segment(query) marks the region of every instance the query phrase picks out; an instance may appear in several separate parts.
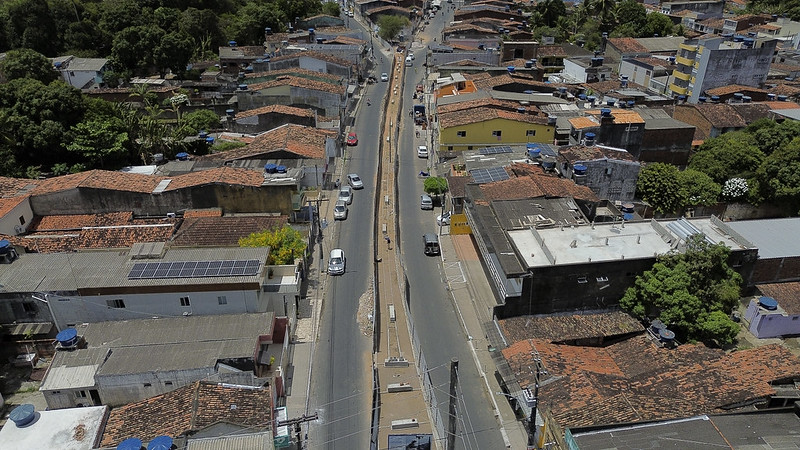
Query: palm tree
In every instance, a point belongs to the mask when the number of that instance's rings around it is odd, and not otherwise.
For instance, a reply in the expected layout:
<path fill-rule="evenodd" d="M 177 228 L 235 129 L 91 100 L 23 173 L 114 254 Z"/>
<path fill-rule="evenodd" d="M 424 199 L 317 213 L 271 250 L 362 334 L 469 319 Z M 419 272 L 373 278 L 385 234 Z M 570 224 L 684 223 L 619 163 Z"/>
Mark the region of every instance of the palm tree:
<path fill-rule="evenodd" d="M 588 0 L 586 8 L 592 14 L 600 18 L 600 27 L 601 31 L 610 31 L 613 26 L 614 19 L 613 21 L 614 11 L 618 0 Z"/>

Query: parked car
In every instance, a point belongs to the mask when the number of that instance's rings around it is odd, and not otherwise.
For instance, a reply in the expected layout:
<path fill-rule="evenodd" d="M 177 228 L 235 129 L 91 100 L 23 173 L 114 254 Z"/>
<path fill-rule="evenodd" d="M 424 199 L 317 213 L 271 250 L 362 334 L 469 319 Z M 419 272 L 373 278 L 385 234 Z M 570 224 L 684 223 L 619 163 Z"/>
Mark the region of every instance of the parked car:
<path fill-rule="evenodd" d="M 355 132 L 351 132 L 347 135 L 346 144 L 349 146 L 354 146 L 358 144 L 358 138 L 356 133 Z"/>
<path fill-rule="evenodd" d="M 346 204 L 351 204 L 353 200 L 353 194 L 351 186 L 341 186 L 339 192 L 337 201 L 342 201 Z"/>
<path fill-rule="evenodd" d="M 348 215 L 348 208 L 345 202 L 341 200 L 337 200 L 334 207 L 334 220 L 346 220 Z"/>
<path fill-rule="evenodd" d="M 328 266 L 328 273 L 331 275 L 340 275 L 345 273 L 346 265 L 346 259 L 343 250 L 338 248 L 331 251 Z"/>
<path fill-rule="evenodd" d="M 442 226 L 446 226 L 450 225 L 451 212 L 449 211 L 448 211 L 443 214 L 438 215 L 437 218 L 437 225 Z"/>
<path fill-rule="evenodd" d="M 387 82 L 389 81 L 389 77 L 387 73 L 382 73 L 380 77 L 381 81 L 383 82 Z"/>
<path fill-rule="evenodd" d="M 355 190 L 362 189 L 364 188 L 363 182 L 357 174 L 348 174 L 347 176 L 348 180 L 348 184 Z"/>
<path fill-rule="evenodd" d="M 421 197 L 420 204 L 420 208 L 423 210 L 433 210 L 433 202 L 431 197 L 427 194 L 422 194 Z"/>
<path fill-rule="evenodd" d="M 421 146 L 418 146 L 417 155 L 420 158 L 425 158 L 427 159 L 429 154 L 428 151 L 427 146 L 423 145 L 419 145 Z"/>

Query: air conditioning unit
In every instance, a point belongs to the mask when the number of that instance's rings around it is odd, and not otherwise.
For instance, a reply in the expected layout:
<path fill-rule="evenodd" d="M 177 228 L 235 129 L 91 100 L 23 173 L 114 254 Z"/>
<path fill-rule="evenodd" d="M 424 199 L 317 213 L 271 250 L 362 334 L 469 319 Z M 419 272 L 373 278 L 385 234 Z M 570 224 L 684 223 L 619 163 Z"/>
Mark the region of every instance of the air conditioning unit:
<path fill-rule="evenodd" d="M 172 212 L 169 212 L 166 214 L 167 218 L 174 218 L 176 217 L 176 213 Z"/>
<path fill-rule="evenodd" d="M 15 233 L 20 234 L 25 232 L 27 228 L 21 225 L 17 225 L 14 227 Z"/>

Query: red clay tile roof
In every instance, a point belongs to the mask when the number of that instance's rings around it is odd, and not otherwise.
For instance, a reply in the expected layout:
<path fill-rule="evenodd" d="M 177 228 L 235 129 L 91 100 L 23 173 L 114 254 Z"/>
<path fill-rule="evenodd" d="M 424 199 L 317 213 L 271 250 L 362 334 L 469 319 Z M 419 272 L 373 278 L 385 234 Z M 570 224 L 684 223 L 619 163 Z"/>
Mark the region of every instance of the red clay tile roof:
<path fill-rule="evenodd" d="M 270 81 L 283 76 L 289 76 L 312 79 L 336 84 L 340 82 L 341 76 L 321 72 L 317 72 L 297 67 L 289 67 L 289 68 L 265 72 L 258 72 L 245 75 L 245 79 L 256 79 L 256 83 L 261 78 L 266 79 L 263 81 Z M 293 55 L 289 55 L 285 58 L 290 59 Z"/>
<path fill-rule="evenodd" d="M 101 447 L 114 447 L 127 438 L 134 436 L 146 442 L 160 435 L 177 437 L 191 431 L 195 431 L 222 421 L 249 428 L 256 431 L 268 430 L 272 429 L 272 402 L 269 388 L 242 388 L 201 381 L 149 399 L 112 409 L 109 415 L 102 438 Z"/>
<path fill-rule="evenodd" d="M 656 347 L 646 335 L 639 335 L 605 347 L 589 347 L 555 344 L 548 339 L 534 338 L 516 342 L 502 351 L 521 386 L 533 386 L 535 376 L 528 368 L 534 365 L 531 354 L 536 351 L 547 374 L 540 384 L 540 403 L 547 405 L 561 426 L 572 427 L 653 420 L 662 420 L 723 411 L 753 401 L 757 401 L 775 393 L 771 383 L 800 376 L 800 360 L 780 345 L 769 345 L 727 354 L 720 350 L 709 349 L 700 344 L 686 344 L 670 350 Z"/>
<path fill-rule="evenodd" d="M 517 84 L 526 85 L 534 88 L 539 87 L 547 88 L 546 92 L 550 92 L 560 85 L 551 83 L 546 83 L 534 80 L 533 78 L 518 74 L 512 76 L 505 72 L 504 74 L 486 78 L 472 77 L 473 81 L 478 89 L 483 90 L 490 90 L 496 86 L 512 84 Z"/>
<path fill-rule="evenodd" d="M 615 109 L 609 108 L 614 119 L 613 123 L 618 124 L 642 124 L 646 122 L 644 120 L 636 111 L 627 109 Z M 599 117 L 601 114 L 601 110 L 597 109 L 598 110 L 586 110 L 586 113 Z"/>
<path fill-rule="evenodd" d="M 778 95 L 796 96 L 800 95 L 800 87 L 798 86 L 782 83 L 769 90 L 769 92 Z"/>
<path fill-rule="evenodd" d="M 445 27 L 442 32 L 446 35 L 447 34 L 452 34 L 459 33 L 465 31 L 479 32 L 480 33 L 494 35 L 499 34 L 494 30 L 489 28 L 483 27 L 469 23 L 464 23 L 456 25 Z"/>
<path fill-rule="evenodd" d="M 436 108 L 439 114 L 471 109 L 481 107 L 488 107 L 506 111 L 517 112 L 521 105 L 517 102 L 503 100 L 491 98 L 482 98 L 480 99 L 457 102 L 444 105 L 440 105 Z M 542 112 L 538 107 L 530 105 L 525 108 L 528 114 L 538 115 Z"/>
<path fill-rule="evenodd" d="M 735 103 L 731 105 L 744 120 L 748 124 L 769 116 L 770 107 L 763 103 Z"/>
<path fill-rule="evenodd" d="M 263 107 L 242 111 L 236 114 L 235 119 L 240 119 L 253 116 L 265 114 L 275 113 L 287 115 L 291 115 L 301 117 L 314 117 L 315 115 L 313 110 L 284 105 L 269 105 Z"/>
<path fill-rule="evenodd" d="M 447 45 L 451 47 L 455 50 L 468 51 L 473 51 L 478 49 L 478 47 L 473 45 L 469 45 L 462 43 L 461 43 L 449 41 L 448 40 Z M 448 65 L 453 65 L 453 63 L 449 63 Z M 468 65 L 466 64 L 460 64 L 463 65 Z M 477 65 L 479 64 L 474 64 Z M 490 64 L 485 64 L 488 65 Z"/>
<path fill-rule="evenodd" d="M 767 91 L 755 87 L 740 85 L 729 85 L 705 90 L 705 93 L 710 96 L 713 95 L 721 96 L 735 93 L 740 92 L 744 94 L 751 92 L 766 94 Z"/>
<path fill-rule="evenodd" d="M 285 60 L 297 59 L 301 57 L 306 57 L 337 64 L 341 66 L 348 67 L 352 65 L 348 60 L 324 53 L 315 51 L 304 51 L 304 52 L 289 54 L 271 58 L 270 62 L 279 62 Z M 332 75 L 332 79 L 339 78 Z M 293 71 L 291 72 L 297 73 L 297 71 Z M 257 75 L 265 75 L 262 73 Z"/>
<path fill-rule="evenodd" d="M 337 94 L 342 94 L 346 91 L 344 85 L 331 83 L 288 75 L 284 75 L 270 81 L 251 84 L 247 87 L 251 90 L 263 90 L 279 86 L 289 86 Z"/>
<path fill-rule="evenodd" d="M 598 196 L 587 187 L 577 185 L 571 180 L 557 177 L 543 172 L 539 166 L 521 163 L 515 163 L 504 169 L 513 177 L 508 180 L 487 183 L 480 186 L 487 201 L 500 200 L 510 200 L 540 197 L 572 198 L 589 201 L 599 201 Z"/>
<path fill-rule="evenodd" d="M 550 316 L 527 316 L 515 317 L 499 321 L 503 334 L 508 341 L 515 342 L 533 338 L 548 340 L 555 343 L 592 339 L 605 340 L 619 336 L 644 331 L 643 327 L 637 319 L 622 311 L 600 313 Z"/>
<path fill-rule="evenodd" d="M 202 217 L 222 217 L 222 208 L 207 208 L 205 209 L 194 209 L 186 210 L 183 215 L 183 219 Z"/>
<path fill-rule="evenodd" d="M 548 57 L 567 57 L 568 55 L 564 49 L 561 45 L 543 45 L 538 47 L 537 53 L 538 58 Z"/>
<path fill-rule="evenodd" d="M 21 178 L 0 177 L 0 198 L 17 197 L 15 196 L 23 195 L 39 184 L 43 180 L 36 180 Z"/>
<path fill-rule="evenodd" d="M 578 161 L 587 161 L 603 159 L 630 161 L 636 161 L 636 158 L 632 156 L 629 152 L 609 149 L 595 146 L 574 145 L 576 146 L 563 147 L 558 150 L 559 154 L 571 163 Z"/>
<path fill-rule="evenodd" d="M 462 60 L 453 61 L 446 64 L 446 65 L 451 66 L 477 67 L 484 66 L 491 66 L 491 64 L 481 62 L 469 59 L 460 59 Z M 454 48 L 464 49 L 468 50 L 475 48 L 459 44 L 450 44 Z M 481 73 L 489 76 L 491 75 L 487 73 L 483 72 Z M 468 47 L 466 48 L 460 48 L 462 47 Z M 468 79 L 470 78 L 464 77 Z"/>
<path fill-rule="evenodd" d="M 623 37 L 621 38 L 609 38 L 608 43 L 617 49 L 621 53 L 649 53 L 646 47 L 640 43 L 637 39 L 629 37 Z"/>
<path fill-rule="evenodd" d="M 225 167 L 219 167 L 211 169 L 193 172 L 180 175 L 173 177 L 161 177 L 164 179 L 169 179 L 173 180 L 166 186 L 165 192 L 171 191 L 193 186 L 199 186 L 213 184 L 225 184 L 256 187 L 263 185 L 263 173 L 260 171 L 241 168 Z"/>
<path fill-rule="evenodd" d="M 253 233 L 280 228 L 288 222 L 288 216 L 234 216 L 230 217 L 202 217 L 186 218 L 171 242 L 172 246 L 196 247 L 201 246 L 238 246 L 239 239 L 248 236 Z"/>
<path fill-rule="evenodd" d="M 757 285 L 758 290 L 764 295 L 773 298 L 778 301 L 779 306 L 789 315 L 800 315 L 800 282 L 787 282 L 785 283 L 777 283 Z"/>
<path fill-rule="evenodd" d="M 725 128 L 742 128 L 747 125 L 744 120 L 730 104 L 712 104 L 706 103 L 691 105 L 696 109 L 715 127 L 720 129 Z"/>
<path fill-rule="evenodd" d="M 462 198 L 466 196 L 466 185 L 471 181 L 471 177 L 465 176 L 457 176 L 447 175 L 448 186 L 448 190 L 451 196 L 457 198 Z"/>
<path fill-rule="evenodd" d="M 568 121 L 573 128 L 577 130 L 599 127 L 600 123 L 592 116 L 581 116 L 568 119 Z"/>
<path fill-rule="evenodd" d="M 762 103 L 766 105 L 772 110 L 795 109 L 800 108 L 800 104 L 794 102 L 784 101 L 768 101 Z"/>
<path fill-rule="evenodd" d="M 470 124 L 483 122 L 494 119 L 503 119 L 518 122 L 545 125 L 548 123 L 548 117 L 501 110 L 489 107 L 479 107 L 466 110 L 462 110 L 448 113 L 439 113 L 438 117 L 441 128 L 447 128 Z"/>
<path fill-rule="evenodd" d="M 287 151 L 295 154 L 302 158 L 321 159 L 325 156 L 325 146 L 326 138 L 334 138 L 338 135 L 334 130 L 324 130 L 316 128 L 292 124 L 288 124 L 257 135 L 250 144 L 245 147 L 203 156 L 197 159 L 206 160 L 223 161 L 251 158 L 279 151 Z M 261 172 L 256 172 L 262 177 Z"/>
<path fill-rule="evenodd" d="M 0 218 L 4 217 L 8 213 L 15 208 L 21 203 L 26 200 L 27 196 L 18 196 L 20 197 L 4 198 L 0 198 Z"/>
<path fill-rule="evenodd" d="M 85 227 L 99 227 L 125 225 L 132 223 L 133 213 L 127 210 L 123 212 L 118 212 L 95 214 L 69 215 L 54 215 L 35 218 L 28 231 L 35 232 L 74 230 L 79 230 Z"/>
<path fill-rule="evenodd" d="M 587 95 L 605 94 L 612 92 L 620 88 L 620 84 L 618 81 L 600 81 L 592 83 L 586 83 L 579 85 L 593 93 L 591 94 L 587 93 Z M 633 83 L 629 83 L 629 87 L 630 85 Z"/>
<path fill-rule="evenodd" d="M 339 35 L 334 38 L 330 40 L 325 41 L 325 44 L 334 44 L 355 45 L 362 45 L 366 44 L 366 41 L 348 36 Z"/>

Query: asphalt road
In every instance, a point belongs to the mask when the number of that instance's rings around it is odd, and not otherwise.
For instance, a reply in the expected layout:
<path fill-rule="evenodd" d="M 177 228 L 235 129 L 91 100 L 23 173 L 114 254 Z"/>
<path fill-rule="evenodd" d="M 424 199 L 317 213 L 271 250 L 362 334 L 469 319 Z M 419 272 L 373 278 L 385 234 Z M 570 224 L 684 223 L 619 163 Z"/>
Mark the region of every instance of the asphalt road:
<path fill-rule="evenodd" d="M 357 322 L 358 299 L 371 288 L 373 269 L 373 238 L 375 181 L 377 174 L 380 116 L 380 101 L 386 93 L 389 84 L 380 82 L 368 86 L 362 96 L 372 100 L 370 107 L 363 98 L 352 130 L 358 134 L 359 145 L 347 148 L 344 175 L 340 181 L 345 185 L 347 173 L 357 173 L 364 181 L 364 189 L 355 191 L 347 220 L 330 223 L 323 233 L 323 237 L 327 248 L 337 247 L 344 250 L 347 262 L 345 275 L 332 277 L 323 274 L 320 281 L 328 283 L 320 326 L 320 333 L 313 360 L 310 410 L 319 412 L 319 420 L 310 425 L 309 444 L 312 449 L 369 449 L 371 418 L 371 365 L 372 337 L 362 335 Z M 382 72 L 389 72 L 388 58 L 383 57 L 384 66 L 376 69 L 377 77 Z M 351 27 L 359 26 L 355 20 L 350 19 Z M 327 267 L 327 254 L 320 267 Z M 376 48 L 376 58 L 380 65 L 381 59 Z M 314 256 L 319 259 L 319 249 L 316 247 Z"/>

